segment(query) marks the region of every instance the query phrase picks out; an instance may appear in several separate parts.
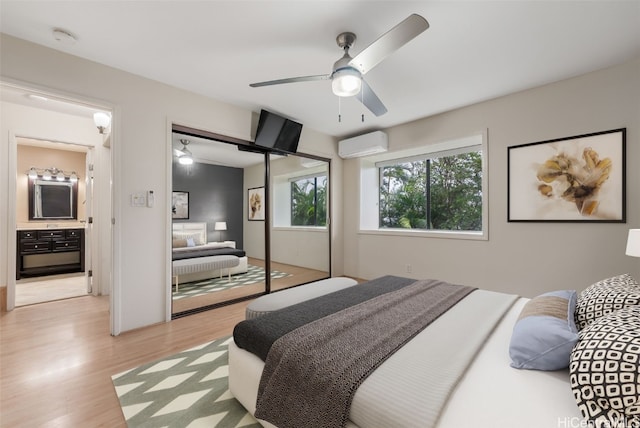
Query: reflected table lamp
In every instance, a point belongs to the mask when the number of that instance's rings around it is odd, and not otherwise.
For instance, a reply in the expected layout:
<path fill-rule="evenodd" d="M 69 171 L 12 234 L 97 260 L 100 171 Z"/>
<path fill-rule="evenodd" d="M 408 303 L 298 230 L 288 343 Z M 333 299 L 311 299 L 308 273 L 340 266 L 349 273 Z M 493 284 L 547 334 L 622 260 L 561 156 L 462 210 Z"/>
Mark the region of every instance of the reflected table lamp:
<path fill-rule="evenodd" d="M 222 238 L 221 237 L 222 231 L 226 231 L 227 230 L 227 226 L 226 222 L 215 222 L 214 230 L 219 231 L 219 241 L 222 242 Z"/>
<path fill-rule="evenodd" d="M 626 250 L 626 255 L 637 257 L 640 257 L 640 229 L 630 229 L 628 235 L 627 245 Z"/>

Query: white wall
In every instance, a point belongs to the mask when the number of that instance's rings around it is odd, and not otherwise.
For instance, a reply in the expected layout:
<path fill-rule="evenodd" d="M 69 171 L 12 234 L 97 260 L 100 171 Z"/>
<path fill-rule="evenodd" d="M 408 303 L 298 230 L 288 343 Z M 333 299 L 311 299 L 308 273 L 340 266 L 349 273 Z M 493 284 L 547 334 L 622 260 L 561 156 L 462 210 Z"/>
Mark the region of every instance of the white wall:
<path fill-rule="evenodd" d="M 443 141 L 488 129 L 489 190 L 489 241 L 478 241 L 377 235 L 358 233 L 359 206 L 359 159 L 344 161 L 344 270 L 346 274 L 368 279 L 387 274 L 392 274 L 422 278 L 436 278 L 530 297 L 554 289 L 582 289 L 597 280 L 620 273 L 628 272 L 640 279 L 640 259 L 624 255 L 628 228 L 640 228 L 640 144 L 640 59 L 627 64 L 493 100 L 389 129 L 390 151 Z M 507 147 L 552 139 L 614 129 L 627 127 L 627 224 L 557 223 L 507 223 Z M 412 264 L 412 274 L 405 273 L 405 264 Z"/>
<path fill-rule="evenodd" d="M 170 154 L 170 122 L 247 140 L 251 140 L 252 112 L 40 46 L 1 34 L 0 75 L 2 79 L 16 80 L 101 101 L 114 107 L 112 142 L 114 170 L 113 183 L 115 224 L 114 229 L 115 265 L 112 315 L 113 319 L 112 331 L 116 334 L 128 330 L 165 321 L 170 311 L 169 275 L 170 243 Z M 317 134 L 321 137 L 312 141 L 301 140 L 300 149 L 322 152 L 328 157 L 335 151 L 333 138 Z M 155 204 L 153 208 L 134 208 L 129 205 L 131 193 L 151 189 L 155 192 Z M 4 169 L 8 162 L 6 134 L 1 136 L 1 153 L 0 166 Z M 1 210 L 0 226 L 2 238 L 7 236 L 7 210 Z M 0 239 L 0 254 L 4 262 L 7 254 L 6 239 Z M 0 197 L 6 196 L 8 191 L 6 182 L 0 179 Z M 6 266 L 0 273 L 0 286 L 7 283 Z"/>

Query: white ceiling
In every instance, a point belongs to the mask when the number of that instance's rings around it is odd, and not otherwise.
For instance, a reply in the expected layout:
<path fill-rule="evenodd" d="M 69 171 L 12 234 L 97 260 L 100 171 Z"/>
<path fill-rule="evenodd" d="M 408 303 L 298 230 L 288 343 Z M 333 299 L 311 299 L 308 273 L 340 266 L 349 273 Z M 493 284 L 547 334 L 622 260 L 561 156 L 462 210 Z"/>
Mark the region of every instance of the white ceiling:
<path fill-rule="evenodd" d="M 640 1 L 402 1 L 145 1 L 14 1 L 0 0 L 0 30 L 8 34 L 255 111 L 265 108 L 299 121 L 306 126 L 337 137 L 346 137 L 376 129 L 380 129 L 603 68 L 640 56 Z M 352 31 L 359 37 L 350 53 L 355 54 L 412 13 L 417 13 L 429 20 L 430 28 L 388 58 L 364 77 L 390 111 L 377 119 L 354 98 L 341 99 L 342 122 L 338 122 L 338 98 L 332 94 L 328 80 L 250 89 L 249 83 L 280 78 L 330 73 L 332 65 L 343 54 L 334 41 L 339 32 Z M 77 36 L 76 44 L 66 45 L 52 38 L 53 27 L 66 29 Z"/>
<path fill-rule="evenodd" d="M 184 147 L 180 140 L 184 140 L 188 141 L 187 148 L 192 154 L 195 162 L 203 163 L 238 168 L 244 168 L 264 162 L 264 155 L 259 153 L 255 153 L 243 151 L 241 155 L 239 155 L 238 147 L 235 145 L 197 137 L 180 134 L 174 132 L 172 135 L 172 144 L 175 156 L 179 156 L 183 153 L 178 151 Z"/>

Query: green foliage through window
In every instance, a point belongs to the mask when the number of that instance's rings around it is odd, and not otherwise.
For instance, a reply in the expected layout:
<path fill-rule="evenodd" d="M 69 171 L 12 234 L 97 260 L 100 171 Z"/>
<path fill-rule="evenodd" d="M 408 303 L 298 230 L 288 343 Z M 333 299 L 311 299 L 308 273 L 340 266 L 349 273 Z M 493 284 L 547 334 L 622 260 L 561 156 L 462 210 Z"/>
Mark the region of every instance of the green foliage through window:
<path fill-rule="evenodd" d="M 327 208 L 327 176 L 316 176 L 299 179 L 295 181 L 291 181 L 291 226 L 326 226 Z"/>
<path fill-rule="evenodd" d="M 460 154 L 407 161 L 400 161 L 396 164 L 379 167 L 380 183 L 379 228 L 394 228 L 463 231 L 482 231 L 482 152 L 478 150 Z"/>

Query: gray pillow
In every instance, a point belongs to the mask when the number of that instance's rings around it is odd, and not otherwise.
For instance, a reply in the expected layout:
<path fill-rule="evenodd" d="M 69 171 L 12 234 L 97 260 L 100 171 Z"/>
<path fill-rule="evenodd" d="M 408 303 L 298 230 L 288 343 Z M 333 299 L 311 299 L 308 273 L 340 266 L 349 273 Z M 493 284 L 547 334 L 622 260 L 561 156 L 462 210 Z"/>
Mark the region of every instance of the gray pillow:
<path fill-rule="evenodd" d="M 511 366 L 520 369 L 547 370 L 556 370 L 568 368 L 571 351 L 578 339 L 578 332 L 574 320 L 574 312 L 576 304 L 576 290 L 562 290 L 543 294 L 526 303 L 514 327 L 509 348 L 509 353 L 512 361 Z"/>

